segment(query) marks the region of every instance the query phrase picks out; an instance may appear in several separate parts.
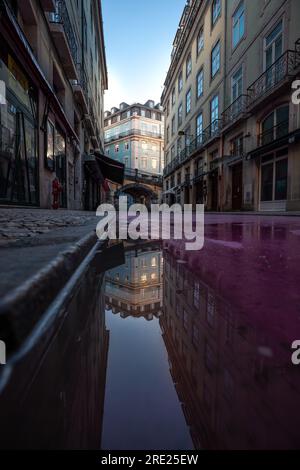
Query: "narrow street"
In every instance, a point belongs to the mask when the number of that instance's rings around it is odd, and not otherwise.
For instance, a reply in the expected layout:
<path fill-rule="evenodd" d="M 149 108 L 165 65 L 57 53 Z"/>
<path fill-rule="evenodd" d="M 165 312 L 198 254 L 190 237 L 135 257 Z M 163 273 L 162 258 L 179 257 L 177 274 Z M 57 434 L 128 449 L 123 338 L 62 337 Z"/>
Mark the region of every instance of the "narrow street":
<path fill-rule="evenodd" d="M 200 465 L 223 464 L 236 451 L 300 450 L 300 0 L 0 0 L 0 455 L 7 450 L 15 458 L 24 449 L 32 469 L 32 450 L 52 451 L 42 456 L 35 452 L 40 466 L 64 465 L 63 456 L 80 467 L 116 465 L 134 469 L 147 465 Z M 246 461 L 255 466 L 254 458 L 236 453 L 239 466 Z M 263 453 L 252 453 L 262 465 Z M 282 454 L 282 468 L 287 467 L 286 454 Z"/>
<path fill-rule="evenodd" d="M 299 376 L 291 361 L 291 345 L 299 328 L 300 222 L 297 217 L 283 217 L 240 215 L 205 215 L 205 248 L 198 252 L 186 253 L 180 240 L 114 243 L 104 251 L 98 248 L 88 255 L 88 262 L 73 285 L 66 284 L 67 296 L 62 302 L 60 293 L 39 321 L 44 327 L 35 327 L 18 347 L 6 326 L 12 357 L 9 383 L 2 372 L 0 379 L 1 398 L 0 411 L 2 417 L 9 416 L 9 425 L 1 435 L 1 442 L 12 447 L 63 448 L 144 449 L 237 449 L 290 448 L 299 446 L 298 426 L 300 418 L 297 405 L 300 391 Z M 34 381 L 30 380 L 28 370 L 36 369 Z M 51 376 L 51 387 L 44 388 Z"/>

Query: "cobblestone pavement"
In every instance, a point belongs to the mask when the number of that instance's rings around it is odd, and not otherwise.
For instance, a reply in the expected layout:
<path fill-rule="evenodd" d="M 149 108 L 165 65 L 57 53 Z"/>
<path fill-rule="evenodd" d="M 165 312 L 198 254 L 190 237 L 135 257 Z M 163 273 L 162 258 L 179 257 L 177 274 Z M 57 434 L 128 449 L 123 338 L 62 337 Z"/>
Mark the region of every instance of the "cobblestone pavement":
<path fill-rule="evenodd" d="M 95 214 L 92 212 L 76 211 L 60 210 L 56 211 L 43 209 L 34 209 L 4 208 L 0 208 L 0 247 L 10 245 L 17 241 L 35 237 L 39 235 L 48 233 L 52 230 L 65 227 L 82 226 L 87 224 L 95 219 Z"/>

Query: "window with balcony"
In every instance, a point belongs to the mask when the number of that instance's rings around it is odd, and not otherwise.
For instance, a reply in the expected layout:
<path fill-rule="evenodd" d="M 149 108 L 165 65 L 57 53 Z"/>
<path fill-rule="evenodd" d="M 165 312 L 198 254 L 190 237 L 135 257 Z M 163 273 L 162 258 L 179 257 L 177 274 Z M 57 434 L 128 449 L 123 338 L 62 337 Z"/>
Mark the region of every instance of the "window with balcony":
<path fill-rule="evenodd" d="M 245 32 L 245 8 L 244 1 L 242 1 L 233 15 L 232 20 L 232 42 L 233 48 L 237 47 L 237 46 L 241 40 L 244 36 Z"/>
<path fill-rule="evenodd" d="M 214 78 L 219 71 L 220 69 L 220 41 L 218 41 L 218 42 L 214 47 L 212 50 L 211 57 L 211 77 Z"/>
<path fill-rule="evenodd" d="M 212 132 L 216 130 L 217 130 L 218 126 L 219 110 L 219 96 L 217 95 L 215 95 L 210 104 L 210 116 L 211 122 Z"/>
<path fill-rule="evenodd" d="M 283 24 L 281 20 L 277 25 L 272 31 L 272 32 L 265 37 L 264 42 L 265 71 L 282 55 L 283 51 Z"/>
<path fill-rule="evenodd" d="M 202 27 L 199 32 L 197 38 L 197 55 L 199 55 L 202 51 L 204 48 L 204 28 Z"/>
<path fill-rule="evenodd" d="M 197 144 L 198 144 L 202 143 L 203 139 L 203 114 L 201 113 L 197 116 L 196 121 L 196 132 Z"/>
<path fill-rule="evenodd" d="M 182 71 L 180 71 L 178 77 L 178 93 L 180 93 L 182 91 L 183 87 L 183 75 Z"/>
<path fill-rule="evenodd" d="M 188 78 L 190 75 L 192 71 L 192 60 L 191 53 L 189 53 L 186 61 L 186 77 Z"/>
<path fill-rule="evenodd" d="M 203 68 L 198 72 L 196 81 L 197 99 L 198 99 L 203 95 L 204 79 L 204 72 Z"/>
<path fill-rule="evenodd" d="M 214 27 L 214 26 L 218 20 L 221 15 L 221 0 L 213 0 L 212 5 L 212 27 Z"/>
<path fill-rule="evenodd" d="M 186 115 L 188 115 L 190 113 L 191 109 L 191 90 L 190 88 L 186 95 Z"/>
<path fill-rule="evenodd" d="M 242 65 L 235 73 L 232 77 L 231 91 L 232 103 L 235 101 L 242 95 L 243 91 L 243 70 Z"/>
<path fill-rule="evenodd" d="M 181 103 L 178 108 L 178 129 L 182 124 L 183 112 L 183 108 L 182 103 Z"/>

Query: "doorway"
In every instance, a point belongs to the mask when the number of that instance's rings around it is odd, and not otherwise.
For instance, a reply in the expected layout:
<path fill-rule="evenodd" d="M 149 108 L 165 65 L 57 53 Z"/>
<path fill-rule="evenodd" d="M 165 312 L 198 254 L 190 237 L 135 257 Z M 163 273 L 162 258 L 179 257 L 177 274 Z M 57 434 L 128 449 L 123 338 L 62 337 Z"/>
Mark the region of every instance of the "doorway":
<path fill-rule="evenodd" d="M 241 210 L 242 208 L 243 198 L 242 200 L 243 192 L 243 165 L 244 164 L 240 163 L 238 164 L 233 166 L 232 169 L 232 210 L 237 211 Z"/>

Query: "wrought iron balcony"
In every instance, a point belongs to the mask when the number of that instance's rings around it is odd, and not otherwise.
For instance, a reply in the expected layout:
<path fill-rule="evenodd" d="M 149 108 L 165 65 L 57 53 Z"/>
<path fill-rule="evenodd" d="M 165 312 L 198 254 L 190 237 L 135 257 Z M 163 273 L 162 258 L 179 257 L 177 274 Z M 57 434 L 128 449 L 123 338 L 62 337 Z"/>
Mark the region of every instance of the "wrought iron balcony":
<path fill-rule="evenodd" d="M 252 108 L 269 96 L 291 80 L 299 70 L 300 62 L 300 52 L 296 50 L 294 51 L 288 50 L 276 61 L 249 87 L 247 92 L 249 97 L 248 108 Z"/>
<path fill-rule="evenodd" d="M 270 144 L 283 137 L 286 137 L 289 133 L 289 121 L 283 121 L 277 125 L 265 131 L 258 136 L 258 145 L 259 147 Z"/>
<path fill-rule="evenodd" d="M 246 114 L 247 107 L 248 103 L 248 96 L 246 95 L 240 95 L 222 114 L 222 127 L 224 128 L 234 124 L 236 122 Z"/>
<path fill-rule="evenodd" d="M 204 145 L 210 142 L 210 141 L 220 137 L 220 135 L 222 128 L 222 120 L 220 119 L 216 119 L 204 130 L 203 135 L 203 145 Z"/>
<path fill-rule="evenodd" d="M 153 138 L 162 139 L 162 135 L 154 132 L 146 131 L 138 129 L 131 129 L 126 131 L 117 133 L 114 135 L 105 138 L 105 142 L 106 144 L 124 138 L 135 135 L 140 136 L 150 137 Z"/>
<path fill-rule="evenodd" d="M 133 169 L 129 168 L 126 168 L 124 174 L 126 179 L 131 180 L 136 182 L 140 182 L 157 185 L 158 186 L 162 186 L 163 182 L 162 177 L 161 175 L 151 173 Z"/>
<path fill-rule="evenodd" d="M 65 0 L 56 0 L 56 8 L 55 13 L 49 13 L 48 17 L 50 25 L 50 29 L 59 54 L 60 54 L 61 60 L 69 79 L 78 79 L 76 66 L 77 62 L 77 53 L 78 49 L 75 35 L 69 15 L 66 5 Z"/>

